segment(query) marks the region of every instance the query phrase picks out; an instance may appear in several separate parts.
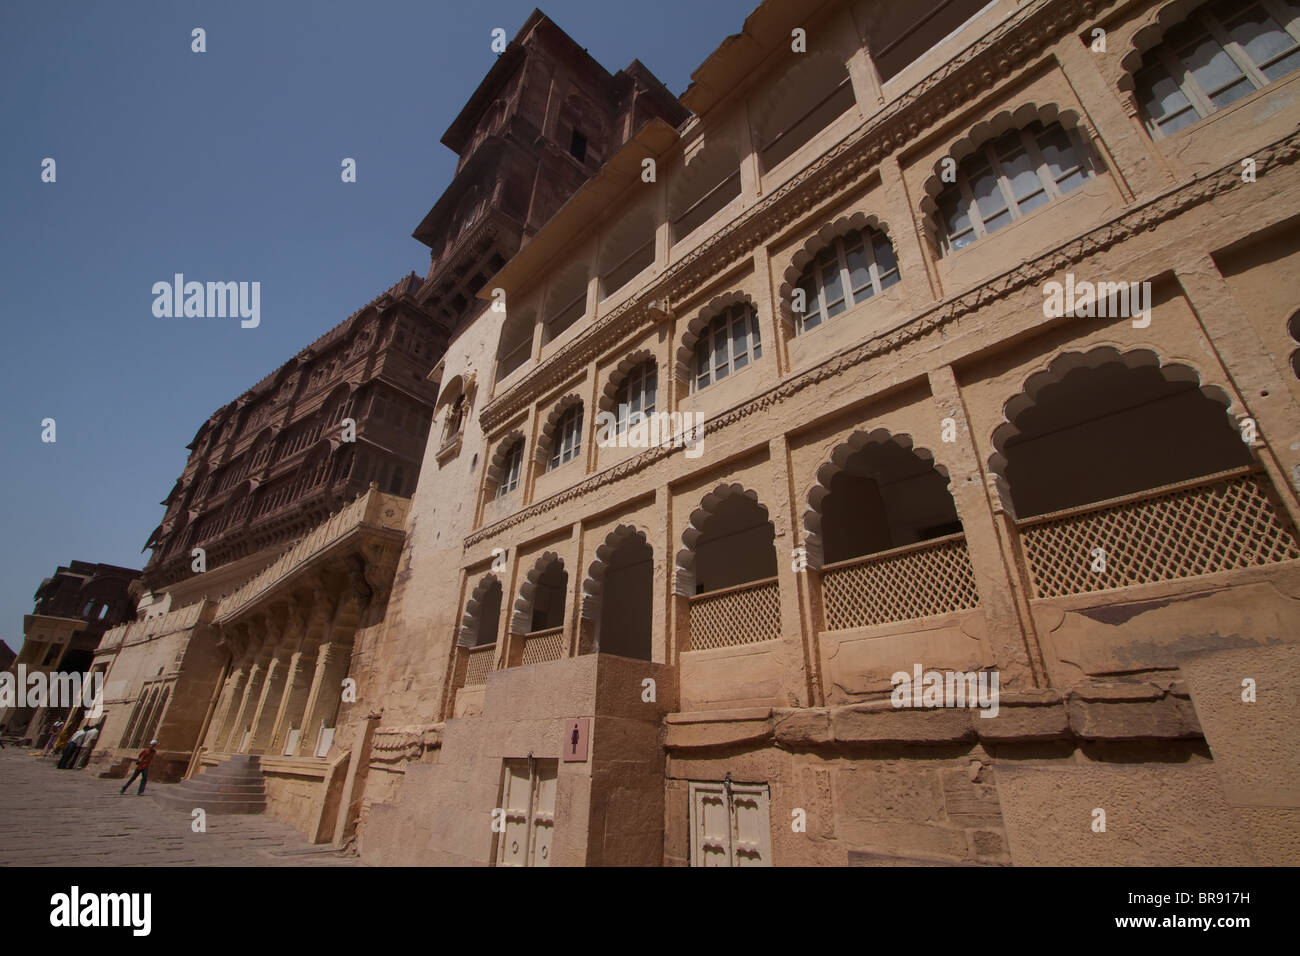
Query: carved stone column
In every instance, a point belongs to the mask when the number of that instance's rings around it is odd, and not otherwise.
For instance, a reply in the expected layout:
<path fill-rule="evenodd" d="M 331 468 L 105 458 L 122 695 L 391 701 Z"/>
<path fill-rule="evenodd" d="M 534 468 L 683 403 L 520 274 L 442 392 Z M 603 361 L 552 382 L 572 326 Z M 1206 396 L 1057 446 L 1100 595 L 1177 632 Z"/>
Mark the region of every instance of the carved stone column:
<path fill-rule="evenodd" d="M 284 646 L 285 627 L 269 612 L 265 617 L 266 625 L 266 646 L 271 650 L 260 694 L 250 722 L 251 734 L 248 752 L 258 754 L 264 753 L 272 731 L 285 681 L 288 651 Z"/>
<path fill-rule="evenodd" d="M 329 595 L 323 588 L 316 587 L 305 599 L 296 600 L 290 610 L 290 617 L 296 621 L 292 626 L 302 628 L 289 656 L 284 686 L 271 737 L 269 751 L 274 754 L 283 754 L 290 731 L 303 728 L 301 722 L 313 681 L 317 649 L 333 617 L 333 604 Z"/>

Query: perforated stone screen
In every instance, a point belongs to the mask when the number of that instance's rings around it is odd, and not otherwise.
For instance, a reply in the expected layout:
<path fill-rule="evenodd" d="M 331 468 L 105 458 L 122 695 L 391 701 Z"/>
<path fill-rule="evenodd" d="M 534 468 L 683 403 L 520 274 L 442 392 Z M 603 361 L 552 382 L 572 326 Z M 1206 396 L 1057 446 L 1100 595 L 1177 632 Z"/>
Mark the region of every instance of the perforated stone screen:
<path fill-rule="evenodd" d="M 543 631 L 530 633 L 525 639 L 521 665 L 527 665 L 541 662 L 558 660 L 562 656 L 564 648 L 563 628 L 556 628 Z"/>
<path fill-rule="evenodd" d="M 864 627 L 931 616 L 977 607 L 979 600 L 964 535 L 959 534 L 945 538 L 829 566 L 823 570 L 822 581 L 827 630 L 837 630 Z"/>
<path fill-rule="evenodd" d="M 692 597 L 690 608 L 690 651 L 740 645 L 774 639 L 780 636 L 780 603 L 778 582 L 773 579 Z"/>
<path fill-rule="evenodd" d="M 495 644 L 481 646 L 468 650 L 468 661 L 464 683 L 468 687 L 482 685 L 486 683 L 487 676 L 492 667 Z"/>
<path fill-rule="evenodd" d="M 1041 598 L 1103 590 L 1268 564 L 1300 558 L 1295 532 L 1269 500 L 1267 478 L 1256 469 L 1237 470 L 1079 509 L 1073 509 L 1024 521 L 1018 525 L 1036 595 Z M 1105 553 L 1099 563 L 1096 548 Z"/>

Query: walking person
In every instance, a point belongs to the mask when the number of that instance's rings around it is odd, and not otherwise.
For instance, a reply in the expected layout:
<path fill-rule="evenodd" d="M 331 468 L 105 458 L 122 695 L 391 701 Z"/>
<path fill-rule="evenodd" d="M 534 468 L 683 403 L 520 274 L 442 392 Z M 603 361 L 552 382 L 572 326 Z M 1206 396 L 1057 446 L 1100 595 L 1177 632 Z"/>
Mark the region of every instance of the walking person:
<path fill-rule="evenodd" d="M 85 736 L 82 740 L 79 752 L 73 766 L 74 769 L 81 769 L 85 767 L 93 750 L 94 745 L 96 740 L 99 735 L 99 729 L 97 725 L 89 728 Z"/>
<path fill-rule="evenodd" d="M 86 732 L 84 729 L 78 729 L 69 739 L 64 748 L 63 752 L 57 765 L 58 769 L 70 769 Z"/>
<path fill-rule="evenodd" d="M 143 795 L 147 781 L 148 770 L 157 752 L 158 740 L 152 740 L 146 750 L 142 751 L 136 760 L 137 766 L 135 771 L 119 791 L 123 794 L 138 775 L 141 779 L 137 795 Z"/>

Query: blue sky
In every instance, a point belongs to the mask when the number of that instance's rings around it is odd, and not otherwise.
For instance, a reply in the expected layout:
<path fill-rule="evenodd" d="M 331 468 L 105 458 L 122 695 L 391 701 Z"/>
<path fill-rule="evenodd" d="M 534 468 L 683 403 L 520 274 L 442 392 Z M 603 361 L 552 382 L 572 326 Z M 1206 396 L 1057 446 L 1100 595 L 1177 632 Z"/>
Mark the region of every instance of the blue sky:
<path fill-rule="evenodd" d="M 535 2 L 230 0 L 186 2 L 4 0 L 0 7 L 0 311 L 5 337 L 0 353 L 0 446 L 4 451 L 4 494 L 0 496 L 0 638 L 17 650 L 35 589 L 56 567 L 76 559 L 143 567 L 143 541 L 162 518 L 161 502 L 185 464 L 187 443 L 208 416 L 411 270 L 425 275 L 429 253 L 409 235 L 451 179 L 455 157 L 438 140 L 492 63 L 491 30 L 501 26 L 513 38 Z M 551 0 L 540 7 L 612 73 L 639 58 L 676 94 L 686 89 L 690 73 L 730 33 L 738 32 L 757 0 L 617 0 Z M 237 319 L 154 318 L 151 286 L 180 272 L 193 279 L 261 282 L 261 325 L 244 330 Z M 343 157 L 357 160 L 357 183 L 339 181 Z M 191 29 L 206 29 L 207 52 L 191 52 Z M 41 420 L 56 419 L 56 443 L 41 442 Z M 53 157 L 58 181 L 41 183 L 41 163 Z"/>

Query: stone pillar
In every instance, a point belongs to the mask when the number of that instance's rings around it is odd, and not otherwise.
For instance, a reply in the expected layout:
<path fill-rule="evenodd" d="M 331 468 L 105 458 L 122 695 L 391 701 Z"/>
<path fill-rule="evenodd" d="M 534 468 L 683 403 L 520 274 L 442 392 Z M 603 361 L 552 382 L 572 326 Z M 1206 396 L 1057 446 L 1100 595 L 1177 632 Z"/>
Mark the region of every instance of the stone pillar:
<path fill-rule="evenodd" d="M 874 64 L 871 60 L 865 47 L 860 47 L 848 60 L 847 67 L 856 102 L 864 118 L 869 117 L 879 110 L 884 101 L 880 79 Z"/>
<path fill-rule="evenodd" d="M 267 752 L 286 681 L 286 675 L 288 668 L 288 651 L 282 647 L 277 647 L 274 656 L 269 661 L 259 701 L 251 721 L 252 733 L 249 749 L 250 753 L 262 754 Z"/>
<path fill-rule="evenodd" d="M 342 682 L 350 667 L 352 646 L 348 643 L 328 642 L 321 645 L 317 654 L 315 671 L 305 710 L 298 755 L 309 756 L 314 755 L 317 737 L 323 724 L 328 724 L 336 715 L 342 692 Z"/>
<path fill-rule="evenodd" d="M 260 657 L 250 666 L 244 691 L 227 739 L 223 748 L 226 752 L 235 753 L 243 752 L 241 745 L 244 731 L 258 702 L 266 667 Z"/>
<path fill-rule="evenodd" d="M 901 283 L 912 311 L 917 310 L 934 301 L 940 294 L 941 285 L 926 236 L 928 225 L 916 204 L 920 197 L 910 196 L 900 162 L 895 154 L 882 159 L 879 167 L 885 202 L 884 216 L 889 226 L 889 238 L 899 265 Z"/>
<path fill-rule="evenodd" d="M 661 486 L 655 491 L 654 520 L 648 541 L 654 552 L 652 587 L 652 615 L 651 660 L 660 663 L 670 664 L 669 637 L 671 625 L 670 598 L 675 555 L 671 548 L 670 517 L 670 495 L 667 486 Z"/>
<path fill-rule="evenodd" d="M 235 701 L 241 697 L 247 675 L 242 660 L 239 665 L 232 670 L 225 682 L 217 710 L 203 745 L 204 749 L 212 750 L 218 749 L 229 734 L 229 721 L 233 718 L 232 708 Z"/>
<path fill-rule="evenodd" d="M 790 497 L 791 489 L 788 442 L 782 434 L 769 442 L 770 490 L 768 494 L 768 509 L 775 533 L 774 543 L 780 601 L 781 642 L 783 646 L 784 662 L 783 688 L 796 706 L 805 707 L 811 705 L 813 693 L 809 661 L 815 652 L 810 653 L 809 644 L 815 636 L 808 633 L 801 610 L 799 573 L 794 570 L 792 554 L 794 517 Z"/>
<path fill-rule="evenodd" d="M 1288 371 L 1282 361 L 1277 363 L 1252 321 L 1233 294 L 1213 258 L 1205 253 L 1188 251 L 1174 273 L 1212 348 L 1217 368 L 1202 368 L 1230 384 L 1231 411 L 1257 419 L 1257 440 L 1253 447 L 1291 520 L 1300 525 L 1300 423 L 1291 394 L 1284 377 Z"/>
<path fill-rule="evenodd" d="M 290 606 L 286 633 L 291 641 L 283 688 L 270 739 L 268 752 L 276 755 L 283 754 L 290 730 L 301 727 L 300 720 L 305 710 L 315 668 L 317 649 L 330 624 L 333 614 L 333 601 L 323 588 L 314 588 L 305 600 L 293 599 Z"/>
<path fill-rule="evenodd" d="M 565 610 L 563 622 L 564 656 L 574 656 L 578 653 L 577 647 L 581 618 L 582 588 L 585 573 L 581 522 L 576 522 L 571 529 L 570 547 L 568 556 L 573 565 L 568 577 Z"/>
<path fill-rule="evenodd" d="M 936 409 L 935 433 L 942 434 L 944 418 L 954 419 L 957 440 L 951 443 L 937 442 L 932 445 L 937 462 L 948 469 L 950 491 L 962 525 L 980 602 L 987 625 L 988 650 L 999 672 L 1002 687 L 1021 690 L 1049 684 L 1028 601 L 1028 585 L 1015 552 L 1013 521 L 992 497 L 992 491 L 972 438 L 966 410 L 952 366 L 944 366 L 929 373 L 930 386 Z"/>

